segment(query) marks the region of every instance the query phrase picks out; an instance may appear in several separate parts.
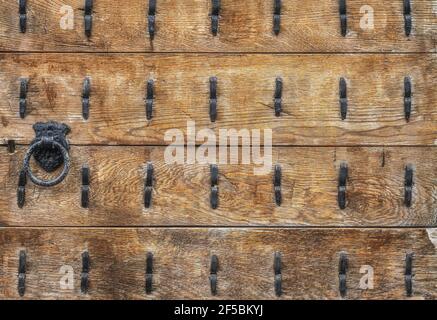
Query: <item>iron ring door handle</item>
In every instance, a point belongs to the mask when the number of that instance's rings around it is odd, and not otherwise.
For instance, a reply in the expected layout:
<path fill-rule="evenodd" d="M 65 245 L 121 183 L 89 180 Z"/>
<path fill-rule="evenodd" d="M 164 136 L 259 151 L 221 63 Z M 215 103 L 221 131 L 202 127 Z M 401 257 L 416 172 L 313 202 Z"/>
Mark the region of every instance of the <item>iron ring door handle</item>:
<path fill-rule="evenodd" d="M 43 137 L 43 138 L 34 142 L 27 151 L 23 163 L 23 167 L 32 182 L 37 185 L 45 187 L 50 187 L 58 184 L 64 180 L 68 173 L 70 168 L 70 158 L 67 149 L 60 143 L 49 137 Z M 31 157 L 37 148 L 41 147 L 57 148 L 61 152 L 63 159 L 63 169 L 61 173 L 55 178 L 46 180 L 39 178 L 34 175 L 32 170 L 30 166 L 30 161 Z"/>
<path fill-rule="evenodd" d="M 32 126 L 36 135 L 24 157 L 23 166 L 23 171 L 30 179 L 34 184 L 45 187 L 50 187 L 58 184 L 64 180 L 68 173 L 70 168 L 69 145 L 66 135 L 70 132 L 70 128 L 66 125 L 50 121 L 46 123 L 37 123 Z M 35 176 L 30 166 L 30 160 L 32 155 L 38 165 L 47 172 L 53 172 L 63 164 L 63 168 L 60 174 L 56 178 L 45 180 Z"/>

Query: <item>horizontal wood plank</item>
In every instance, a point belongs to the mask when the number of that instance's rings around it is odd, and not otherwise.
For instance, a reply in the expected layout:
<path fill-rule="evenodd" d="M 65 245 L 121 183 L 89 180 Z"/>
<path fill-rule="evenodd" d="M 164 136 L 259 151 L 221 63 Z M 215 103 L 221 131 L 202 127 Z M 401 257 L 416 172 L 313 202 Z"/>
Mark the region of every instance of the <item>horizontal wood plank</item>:
<path fill-rule="evenodd" d="M 14 154 L 8 154 L 6 146 L 0 149 L 0 223 L 5 226 L 188 226 L 254 226 L 258 225 L 271 226 L 437 226 L 437 147 L 374 147 L 370 148 L 348 147 L 336 148 L 328 147 L 314 148 L 310 147 L 272 148 L 272 163 L 282 167 L 282 204 L 277 206 L 274 199 L 273 173 L 266 157 L 267 172 L 255 172 L 254 168 L 262 169 L 259 165 L 243 164 L 241 156 L 237 164 L 219 164 L 218 199 L 218 209 L 212 209 L 210 203 L 211 176 L 209 164 L 173 164 L 165 162 L 165 147 L 71 147 L 72 168 L 65 181 L 55 187 L 45 188 L 36 186 L 29 181 L 26 187 L 26 202 L 21 210 L 17 205 L 17 182 L 24 152 L 27 148 L 19 146 Z M 347 204 L 345 210 L 340 209 L 337 201 L 339 168 L 341 163 L 347 163 L 349 172 L 346 188 Z M 90 203 L 88 209 L 81 208 L 80 196 L 81 181 L 80 170 L 85 163 L 90 169 Z M 146 209 L 143 201 L 146 165 L 150 160 L 154 167 L 154 176 L 151 208 Z M 413 189 L 412 204 L 409 208 L 404 205 L 405 168 L 408 164 L 413 167 Z M 33 162 L 32 167 L 38 175 L 43 176 L 37 165 Z"/>
<path fill-rule="evenodd" d="M 404 26 L 403 0 L 375 1 L 347 0 L 347 35 L 343 37 L 340 30 L 339 4 L 337 0 L 305 0 L 283 0 L 279 35 L 273 34 L 273 0 L 250 0 L 244 1 L 222 0 L 217 37 L 211 34 L 211 0 L 157 0 L 156 34 L 153 42 L 148 35 L 148 0 L 125 0 L 121 1 L 103 0 L 94 1 L 91 37 L 87 38 L 84 28 L 84 0 L 37 0 L 27 1 L 27 31 L 20 34 L 18 1 L 0 0 L 0 51 L 53 51 L 154 52 L 336 52 L 436 52 L 437 20 L 435 1 L 417 0 L 411 2 L 412 28 L 410 36 L 406 36 Z M 368 16 L 372 10 L 373 16 Z"/>
<path fill-rule="evenodd" d="M 21 249 L 26 252 L 26 275 L 24 299 L 218 299 L 340 299 L 339 284 L 339 260 L 341 252 L 347 256 L 346 285 L 345 299 L 435 299 L 437 292 L 437 272 L 436 229 L 231 229 L 227 228 L 197 229 L 164 228 L 154 229 L 19 229 L 10 228 L 0 230 L 0 257 L 1 261 L 0 298 L 15 299 L 20 298 L 17 291 L 18 256 Z M 281 253 L 282 296 L 275 297 L 273 260 L 275 252 Z M 81 254 L 86 250 L 89 254 L 90 260 L 88 293 L 81 293 L 80 284 L 82 267 Z M 147 251 L 154 254 L 152 294 L 145 294 L 145 268 Z M 211 296 L 209 280 L 211 255 L 217 255 L 219 264 L 217 275 L 217 296 Z M 407 253 L 413 253 L 412 274 L 412 297 L 407 297 L 405 286 L 405 261 Z M 373 270 L 372 287 L 366 290 L 365 281 L 369 274 Z M 72 275 L 73 287 L 65 287 L 66 275 Z"/>
<path fill-rule="evenodd" d="M 282 145 L 434 145 L 437 141 L 437 91 L 435 91 L 437 55 L 279 55 L 218 55 L 213 58 L 204 54 L 108 55 L 62 54 L 1 54 L 0 59 L 0 140 L 14 139 L 19 143 L 29 143 L 34 137 L 32 126 L 37 121 L 53 120 L 67 123 L 72 129 L 69 139 L 74 144 L 168 144 L 164 136 L 170 129 L 179 129 L 186 135 L 188 122 L 194 121 L 197 131 L 205 128 L 212 129 L 218 135 L 220 129 L 272 129 L 273 144 Z M 209 115 L 209 79 L 212 75 L 218 78 L 217 122 L 211 122 Z M 82 117 L 82 86 L 86 76 L 91 78 L 90 113 L 88 121 Z M 409 122 L 404 118 L 404 77 L 410 77 L 412 84 L 412 110 Z M 23 120 L 19 115 L 20 77 L 29 78 L 26 115 Z M 153 119 L 148 122 L 145 109 L 146 88 L 148 79 L 154 79 Z M 275 80 L 277 76 L 283 79 L 282 112 L 280 117 L 275 117 L 274 104 Z M 341 120 L 339 98 L 339 79 L 346 78 L 348 107 L 346 119 Z M 197 143 L 203 143 L 203 138 L 198 138 Z"/>

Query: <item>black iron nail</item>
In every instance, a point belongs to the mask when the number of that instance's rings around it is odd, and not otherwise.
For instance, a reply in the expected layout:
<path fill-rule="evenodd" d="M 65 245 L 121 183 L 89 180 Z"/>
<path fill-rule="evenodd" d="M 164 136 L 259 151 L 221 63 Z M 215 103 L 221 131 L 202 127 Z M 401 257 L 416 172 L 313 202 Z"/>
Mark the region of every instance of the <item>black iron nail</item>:
<path fill-rule="evenodd" d="M 281 267 L 282 269 L 281 253 L 279 252 L 275 252 L 274 259 L 274 283 L 275 293 L 278 297 L 282 295 L 282 278 Z"/>
<path fill-rule="evenodd" d="M 346 281 L 348 266 L 348 258 L 346 253 L 342 252 L 341 254 L 340 252 L 339 267 L 339 289 L 341 297 L 345 297 L 346 295 L 347 289 L 347 285 Z"/>
<path fill-rule="evenodd" d="M 156 11 L 156 4 L 157 4 L 156 0 L 149 0 L 148 20 L 148 29 L 150 40 L 153 40 L 155 35 L 155 31 Z"/>
<path fill-rule="evenodd" d="M 274 102 L 275 116 L 278 117 L 281 115 L 282 109 L 282 97 L 283 83 L 282 78 L 278 77 L 277 77 L 275 83 L 275 89 Z"/>
<path fill-rule="evenodd" d="M 412 27 L 412 22 L 411 5 L 410 0 L 404 0 L 403 3 L 404 24 L 405 34 L 407 37 L 410 36 Z"/>
<path fill-rule="evenodd" d="M 218 169 L 217 165 L 213 164 L 210 166 L 211 180 L 211 189 L 210 202 L 212 209 L 216 209 L 218 206 Z"/>
<path fill-rule="evenodd" d="M 19 208 L 23 208 L 25 201 L 25 188 L 27 181 L 27 175 L 26 170 L 22 169 L 19 173 L 18 183 L 17 194 L 17 204 Z"/>
<path fill-rule="evenodd" d="M 209 280 L 210 278 L 210 286 L 212 296 L 217 294 L 217 282 L 218 262 L 218 257 L 215 255 L 214 254 L 211 258 L 210 273 Z"/>
<path fill-rule="evenodd" d="M 339 0 L 339 8 L 340 20 L 341 34 L 344 38 L 346 36 L 347 32 L 347 11 L 346 0 Z"/>
<path fill-rule="evenodd" d="M 151 120 L 153 116 L 153 112 L 154 92 L 154 81 L 151 79 L 149 79 L 147 83 L 147 87 L 146 106 L 146 116 L 147 120 Z"/>
<path fill-rule="evenodd" d="M 412 86 L 410 77 L 405 77 L 404 80 L 404 110 L 405 118 L 408 123 L 409 120 L 411 115 L 412 103 Z"/>
<path fill-rule="evenodd" d="M 20 78 L 20 85 L 19 104 L 19 112 L 20 118 L 24 119 L 26 115 L 27 109 L 27 103 L 28 83 L 28 79 L 24 78 Z"/>
<path fill-rule="evenodd" d="M 89 281 L 90 261 L 90 257 L 88 251 L 84 251 L 82 254 L 82 264 L 81 283 L 81 292 L 83 293 L 87 293 L 88 291 L 89 285 Z"/>
<path fill-rule="evenodd" d="M 405 168 L 405 173 L 404 192 L 404 203 L 406 207 L 410 207 L 412 203 L 412 199 L 413 181 L 413 174 L 414 176 L 413 170 L 413 166 L 409 164 Z"/>
<path fill-rule="evenodd" d="M 90 77 L 86 77 L 84 80 L 83 84 L 82 97 L 82 115 L 85 120 L 89 119 L 90 107 L 90 103 L 91 85 L 91 81 Z"/>
<path fill-rule="evenodd" d="M 339 90 L 340 100 L 339 98 L 340 105 L 341 119 L 344 120 L 346 119 L 347 115 L 348 108 L 347 93 L 347 85 L 346 81 L 343 77 L 341 78 L 340 79 L 339 86 Z"/>
<path fill-rule="evenodd" d="M 144 188 L 144 204 L 145 208 L 150 208 L 152 200 L 153 185 L 154 175 L 154 169 L 153 165 L 151 162 L 147 163 L 147 171 Z"/>
<path fill-rule="evenodd" d="M 276 166 L 275 164 L 274 177 L 274 189 L 275 199 L 276 205 L 280 206 L 282 202 L 282 198 L 281 181 L 281 176 L 282 172 L 281 167 L 278 163 Z"/>
<path fill-rule="evenodd" d="M 212 4 L 211 17 L 211 29 L 213 36 L 216 36 L 218 32 L 218 28 L 220 9 L 220 0 L 211 0 Z"/>
<path fill-rule="evenodd" d="M 26 279 L 26 268 L 27 260 L 26 251 L 22 249 L 19 253 L 19 257 L 18 276 L 18 287 L 17 285 L 18 292 L 21 297 L 24 296 L 26 287 L 25 285 Z"/>
<path fill-rule="evenodd" d="M 92 23 L 93 4 L 93 0 L 85 0 L 84 18 L 85 30 L 85 34 L 88 38 L 91 37 Z"/>
<path fill-rule="evenodd" d="M 338 182 L 338 204 L 340 208 L 341 209 L 345 209 L 346 205 L 346 186 L 348 175 L 348 167 L 346 163 L 342 163 L 340 166 Z"/>
<path fill-rule="evenodd" d="M 150 252 L 148 252 L 146 258 L 146 266 L 145 285 L 145 290 L 146 294 L 150 294 L 152 292 L 153 280 L 153 254 Z"/>
<path fill-rule="evenodd" d="M 280 27 L 281 11 L 281 0 L 274 0 L 273 21 L 273 31 L 275 35 L 278 35 L 280 31 Z"/>
<path fill-rule="evenodd" d="M 405 266 L 405 284 L 406 294 L 409 298 L 410 297 L 412 296 L 413 288 L 413 271 L 412 273 L 413 265 L 412 267 L 414 255 L 413 253 L 408 253 L 407 255 L 406 253 Z"/>
<path fill-rule="evenodd" d="M 209 106 L 210 106 L 209 110 L 210 116 L 210 120 L 211 122 L 215 122 L 217 118 L 217 77 L 210 77 L 210 95 Z"/>
<path fill-rule="evenodd" d="M 90 183 L 90 170 L 88 166 L 84 165 L 81 170 L 82 183 L 81 188 L 81 206 L 84 208 L 88 208 L 89 206 Z"/>
<path fill-rule="evenodd" d="M 21 33 L 25 33 L 26 32 L 27 24 L 27 0 L 19 0 L 19 21 L 20 31 Z"/>

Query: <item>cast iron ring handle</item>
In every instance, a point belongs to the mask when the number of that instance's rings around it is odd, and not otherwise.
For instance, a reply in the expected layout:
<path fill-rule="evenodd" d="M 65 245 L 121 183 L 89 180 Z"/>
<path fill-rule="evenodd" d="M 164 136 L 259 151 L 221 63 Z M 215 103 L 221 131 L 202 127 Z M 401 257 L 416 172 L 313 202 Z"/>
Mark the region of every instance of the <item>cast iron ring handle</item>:
<path fill-rule="evenodd" d="M 64 180 L 68 173 L 70 168 L 70 160 L 69 156 L 68 151 L 62 144 L 54 140 L 53 137 L 43 137 L 31 144 L 25 155 L 23 164 L 23 168 L 33 183 L 40 186 L 47 187 L 55 186 Z M 35 177 L 30 167 L 30 160 L 37 147 L 48 145 L 54 148 L 59 149 L 63 157 L 64 163 L 62 172 L 56 177 L 52 179 L 46 180 Z"/>

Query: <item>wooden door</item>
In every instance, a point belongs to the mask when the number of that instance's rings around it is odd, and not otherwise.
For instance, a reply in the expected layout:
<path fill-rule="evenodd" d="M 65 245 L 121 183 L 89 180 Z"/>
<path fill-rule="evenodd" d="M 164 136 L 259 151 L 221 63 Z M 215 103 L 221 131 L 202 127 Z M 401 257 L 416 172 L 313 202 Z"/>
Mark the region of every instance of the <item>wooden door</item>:
<path fill-rule="evenodd" d="M 325 0 L 244 0 L 93 0 L 34 0 L 20 1 L 0 0 L 0 299 L 433 299 L 437 298 L 437 10 L 433 0 Z M 60 174 L 66 162 L 68 171 L 64 179 L 54 186 L 40 186 L 29 175 L 49 180 Z M 54 121 L 65 130 L 60 132 L 33 126 Z M 46 169 L 58 160 L 62 160 L 52 172 Z M 31 171 L 24 165 L 27 157 Z"/>

